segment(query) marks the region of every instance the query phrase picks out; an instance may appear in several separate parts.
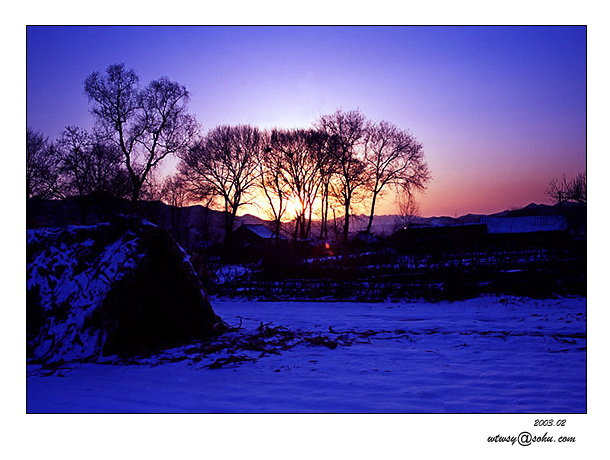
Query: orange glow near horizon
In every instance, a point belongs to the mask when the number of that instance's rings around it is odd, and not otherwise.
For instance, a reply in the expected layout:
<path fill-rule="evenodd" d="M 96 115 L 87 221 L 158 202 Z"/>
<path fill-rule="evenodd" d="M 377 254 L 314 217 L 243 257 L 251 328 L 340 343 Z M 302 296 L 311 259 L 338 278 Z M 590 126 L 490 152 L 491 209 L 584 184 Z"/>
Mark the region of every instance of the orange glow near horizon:
<path fill-rule="evenodd" d="M 284 220 L 289 221 L 294 219 L 303 212 L 303 207 L 299 200 L 296 196 L 292 196 L 288 198 Z"/>
<path fill-rule="evenodd" d="M 508 177 L 501 180 L 488 179 L 474 186 L 454 181 L 438 182 L 433 182 L 425 192 L 416 195 L 416 201 L 419 207 L 419 216 L 423 217 L 444 216 L 457 217 L 469 214 L 491 214 L 505 210 L 523 207 L 531 203 L 542 204 L 549 204 L 549 200 L 544 193 L 548 181 L 543 180 L 533 183 L 520 181 L 518 177 Z M 393 190 L 388 190 L 376 203 L 375 216 L 401 214 Z M 240 208 L 238 215 L 252 214 L 264 220 L 272 220 L 272 215 L 267 210 L 262 198 L 256 198 L 252 201 L 258 205 L 247 205 Z M 287 222 L 294 220 L 301 209 L 298 199 L 292 198 L 288 202 L 282 221 Z M 371 202 L 367 201 L 354 205 L 352 215 L 369 215 Z M 317 220 L 321 219 L 320 200 L 315 201 L 312 219 Z M 343 210 L 341 206 L 334 205 L 334 209 L 337 217 L 343 216 Z"/>
<path fill-rule="evenodd" d="M 94 126 L 90 104 L 83 94 L 83 79 L 93 71 L 103 72 L 110 64 L 123 63 L 139 75 L 142 86 L 162 75 L 185 86 L 190 94 L 189 111 L 206 131 L 217 126 L 249 124 L 261 128 L 309 128 L 322 115 L 357 109 L 373 122 L 385 120 L 412 133 L 422 145 L 433 178 L 424 193 L 416 196 L 421 217 L 489 214 L 534 203 L 549 204 L 545 190 L 551 180 L 587 171 L 587 26 L 481 26 L 269 27 L 43 26 L 27 26 L 26 99 L 27 125 L 54 140 L 67 125 L 91 130 Z M 266 198 L 253 196 L 249 206 L 240 207 L 239 214 L 250 213 L 270 221 Z M 389 189 L 374 209 L 377 215 L 398 214 L 398 205 Z M 370 201 L 353 207 L 352 214 L 368 214 Z M 300 208 L 291 202 L 284 220 L 292 219 Z M 319 202 L 315 203 L 313 218 L 319 218 Z M 336 216 L 343 214 L 341 206 L 335 205 Z M 168 174 L 173 162 L 168 158 Z"/>

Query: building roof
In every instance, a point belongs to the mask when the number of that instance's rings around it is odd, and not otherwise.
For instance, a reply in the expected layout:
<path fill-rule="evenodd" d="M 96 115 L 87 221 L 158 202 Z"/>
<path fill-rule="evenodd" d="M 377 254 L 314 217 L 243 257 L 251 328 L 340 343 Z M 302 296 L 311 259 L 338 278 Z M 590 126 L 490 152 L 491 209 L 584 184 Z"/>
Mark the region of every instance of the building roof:
<path fill-rule="evenodd" d="M 270 230 L 262 224 L 244 224 L 240 227 L 245 227 L 245 228 L 259 237 L 263 239 L 275 239 L 275 232 Z M 281 235 L 279 239 L 284 239 Z"/>
<path fill-rule="evenodd" d="M 505 217 L 481 217 L 481 223 L 486 224 L 488 234 L 512 234 L 557 231 L 563 231 L 567 230 L 567 220 L 566 216 L 556 215 L 548 216 Z"/>

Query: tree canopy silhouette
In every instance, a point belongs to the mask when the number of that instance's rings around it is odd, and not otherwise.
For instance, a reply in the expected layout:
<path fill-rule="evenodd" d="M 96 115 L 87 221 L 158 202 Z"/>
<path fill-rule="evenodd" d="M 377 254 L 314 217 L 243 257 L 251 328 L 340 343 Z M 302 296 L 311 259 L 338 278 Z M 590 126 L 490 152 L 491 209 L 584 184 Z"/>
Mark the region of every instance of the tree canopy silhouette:
<path fill-rule="evenodd" d="M 85 91 L 92 105 L 91 111 L 101 127 L 113 141 L 123 155 L 131 186 L 131 198 L 134 202 L 138 200 L 143 186 L 149 174 L 164 159 L 169 155 L 182 153 L 188 149 L 198 129 L 196 119 L 188 113 L 187 107 L 189 94 L 185 87 L 164 77 L 150 82 L 146 87 L 140 88 L 139 79 L 135 71 L 126 69 L 124 64 L 115 64 L 108 67 L 104 75 L 95 71 L 85 79 Z"/>
<path fill-rule="evenodd" d="M 248 125 L 238 126 L 219 126 L 210 131 L 191 148 L 179 154 L 181 159 L 178 167 L 181 175 L 184 179 L 192 194 L 200 200 L 206 197 L 211 197 L 220 200 L 225 212 L 225 241 L 230 238 L 238 210 L 248 202 L 258 182 L 257 160 L 260 155 L 260 150 L 264 148 L 259 129 Z"/>
<path fill-rule="evenodd" d="M 547 195 L 555 204 L 560 204 L 566 201 L 574 201 L 582 204 L 586 204 L 586 175 L 584 172 L 580 172 L 572 179 L 568 181 L 564 173 L 562 180 L 552 179 L 550 182 L 546 190 Z"/>

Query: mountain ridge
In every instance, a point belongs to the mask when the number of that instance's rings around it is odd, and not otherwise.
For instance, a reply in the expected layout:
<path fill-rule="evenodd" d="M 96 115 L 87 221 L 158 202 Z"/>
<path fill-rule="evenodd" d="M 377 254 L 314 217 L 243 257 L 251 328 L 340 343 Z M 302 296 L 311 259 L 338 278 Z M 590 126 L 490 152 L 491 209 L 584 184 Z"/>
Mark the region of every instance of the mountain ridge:
<path fill-rule="evenodd" d="M 224 237 L 224 213 L 199 204 L 181 207 L 166 204 L 161 201 L 140 201 L 138 205 L 140 213 L 150 221 L 169 231 L 184 247 L 193 247 L 205 241 L 206 245 L 222 241 Z M 27 206 L 27 228 L 33 228 L 43 226 L 59 226 L 78 223 L 87 225 L 111 219 L 119 214 L 132 212 L 133 208 L 128 200 L 120 199 L 103 194 L 81 197 L 70 197 L 63 200 L 49 200 L 29 199 Z M 560 205 L 551 205 L 531 203 L 521 208 L 511 209 L 489 214 L 469 213 L 459 217 L 443 216 L 420 217 L 416 216 L 404 216 L 388 214 L 375 216 L 371 232 L 379 236 L 391 234 L 407 225 L 430 226 L 446 226 L 479 223 L 482 217 L 511 217 L 562 214 L 575 216 L 580 220 L 586 217 L 586 205 L 575 203 L 564 203 Z M 235 229 L 244 224 L 262 224 L 273 230 L 274 226 L 273 222 L 251 214 L 236 215 Z M 350 233 L 357 233 L 366 230 L 369 218 L 366 214 L 351 215 Z M 312 221 L 311 234 L 313 238 L 320 236 L 320 220 Z M 328 223 L 329 233 L 342 229 L 342 221 Z M 294 227 L 294 221 L 283 223 L 284 233 L 289 236 Z"/>

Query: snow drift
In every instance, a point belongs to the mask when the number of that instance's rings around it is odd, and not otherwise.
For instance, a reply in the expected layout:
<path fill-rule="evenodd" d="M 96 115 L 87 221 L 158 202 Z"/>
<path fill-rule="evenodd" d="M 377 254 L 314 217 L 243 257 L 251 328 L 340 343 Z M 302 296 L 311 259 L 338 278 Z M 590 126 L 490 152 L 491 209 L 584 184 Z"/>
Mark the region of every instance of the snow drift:
<path fill-rule="evenodd" d="M 121 217 L 114 222 L 87 226 L 70 226 L 59 228 L 43 228 L 27 231 L 27 347 L 28 357 L 40 362 L 73 361 L 97 361 L 106 356 L 131 356 L 145 354 L 212 335 L 221 331 L 223 323 L 213 310 L 199 279 L 195 273 L 187 255 L 166 232 L 150 223 Z"/>

